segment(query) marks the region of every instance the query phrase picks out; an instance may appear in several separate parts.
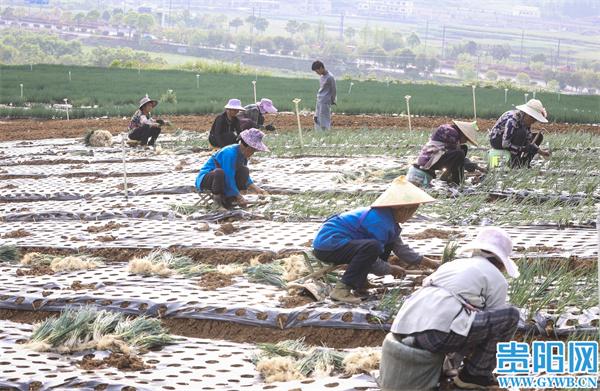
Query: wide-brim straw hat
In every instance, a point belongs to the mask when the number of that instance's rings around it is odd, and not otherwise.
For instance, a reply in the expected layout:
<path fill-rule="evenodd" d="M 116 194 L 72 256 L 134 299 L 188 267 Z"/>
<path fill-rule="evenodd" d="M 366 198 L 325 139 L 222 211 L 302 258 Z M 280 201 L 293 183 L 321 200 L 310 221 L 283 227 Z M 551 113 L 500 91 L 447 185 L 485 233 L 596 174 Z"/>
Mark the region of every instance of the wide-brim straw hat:
<path fill-rule="evenodd" d="M 263 132 L 255 128 L 251 128 L 246 130 L 245 130 L 240 133 L 240 138 L 249 146 L 253 148 L 258 151 L 268 152 L 269 148 L 265 145 L 263 141 L 263 137 L 265 136 Z"/>
<path fill-rule="evenodd" d="M 529 115 L 535 119 L 539 122 L 543 123 L 547 123 L 548 121 L 546 117 L 547 115 L 546 111 L 542 104 L 540 100 L 535 99 L 531 99 L 525 104 L 516 106 L 516 110 L 517 109 Z"/>
<path fill-rule="evenodd" d="M 144 97 L 140 100 L 138 108 L 140 109 L 146 104 L 150 102 L 154 105 L 152 106 L 155 107 L 158 103 L 158 101 L 156 100 L 150 99 L 147 94 L 145 97 Z"/>
<path fill-rule="evenodd" d="M 491 226 L 481 228 L 478 233 L 476 238 L 471 242 L 461 249 L 464 251 L 475 250 L 483 250 L 494 254 L 503 264 L 508 275 L 514 278 L 518 278 L 520 274 L 518 267 L 514 261 L 510 257 L 513 245 L 510 237 L 503 229 Z"/>
<path fill-rule="evenodd" d="M 225 109 L 230 109 L 234 110 L 245 111 L 245 108 L 241 105 L 241 101 L 238 99 L 230 99 L 227 104 L 227 105 L 224 106 Z"/>
<path fill-rule="evenodd" d="M 258 105 L 263 113 L 266 113 L 273 114 L 278 112 L 278 109 L 273 105 L 272 100 L 271 100 L 267 98 L 262 98 L 260 102 L 258 102 Z"/>
<path fill-rule="evenodd" d="M 414 206 L 435 201 L 435 199 L 418 187 L 408 181 L 405 176 L 399 176 L 393 180 L 391 184 L 371 205 L 371 207 L 393 207 Z"/>
<path fill-rule="evenodd" d="M 476 139 L 478 128 L 476 121 L 470 122 L 459 121 L 453 120 L 453 122 L 473 145 L 477 146 L 479 145 Z"/>

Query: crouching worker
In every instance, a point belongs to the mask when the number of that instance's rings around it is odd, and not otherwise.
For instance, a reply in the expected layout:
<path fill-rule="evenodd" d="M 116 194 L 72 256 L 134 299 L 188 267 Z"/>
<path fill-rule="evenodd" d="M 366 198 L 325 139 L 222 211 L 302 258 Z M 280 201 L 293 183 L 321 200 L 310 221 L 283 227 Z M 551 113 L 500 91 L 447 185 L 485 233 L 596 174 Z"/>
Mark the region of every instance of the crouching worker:
<path fill-rule="evenodd" d="M 499 118 L 494 126 L 489 132 L 489 137 L 492 148 L 499 150 L 507 150 L 510 154 L 510 168 L 529 168 L 533 157 L 538 153 L 542 156 L 546 157 L 550 156 L 550 152 L 540 147 L 544 136 L 540 133 L 531 133 L 531 126 L 537 122 L 547 123 L 547 113 L 540 100 L 534 99 L 530 99 L 526 104 L 517 106 L 515 110 L 507 111 Z"/>
<path fill-rule="evenodd" d="M 519 321 L 519 310 L 507 304 L 508 283 L 502 272 L 516 279 L 519 275 L 518 267 L 509 257 L 512 251 L 512 241 L 505 231 L 496 227 L 484 227 L 479 232 L 475 240 L 463 250 L 474 250 L 471 257 L 458 259 L 442 265 L 432 274 L 425 279 L 422 287 L 405 300 L 394 321 L 390 332 L 384 341 L 379 381 L 382 389 L 423 389 L 435 387 L 439 378 L 445 354 L 455 352 L 465 355 L 464 365 L 453 381 L 459 388 L 478 389 L 498 385 L 492 373 L 496 365 L 496 346 L 498 342 L 507 341 L 513 337 Z"/>
<path fill-rule="evenodd" d="M 212 125 L 208 138 L 210 145 L 216 148 L 222 148 L 236 143 L 242 130 L 241 130 L 239 117 L 237 117 L 238 113 L 245 110 L 239 99 L 230 99 L 224 107 L 225 111 L 216 117 Z"/>
<path fill-rule="evenodd" d="M 387 190 L 369 207 L 357 209 L 330 217 L 320 228 L 313 242 L 314 255 L 320 260 L 327 263 L 348 265 L 342 279 L 337 284 L 330 295 L 332 299 L 354 304 L 360 303 L 361 299 L 352 294 L 351 290 L 363 290 L 368 283 L 366 278 L 369 273 L 380 275 L 390 274 L 400 276 L 404 275 L 404 269 L 398 266 L 389 264 L 387 260 L 392 250 L 400 260 L 414 264 L 420 263 L 427 267 L 434 268 L 438 266 L 437 262 L 418 254 L 402 241 L 399 235 L 401 231 L 399 224 L 409 220 L 421 204 L 435 201 L 427 193 L 407 181 L 403 175 L 395 179 Z"/>
<path fill-rule="evenodd" d="M 256 151 L 270 151 L 262 140 L 265 134 L 256 129 L 249 129 L 240 133 L 239 142 L 223 148 L 210 157 L 200 170 L 196 180 L 195 187 L 200 191 L 207 191 L 213 194 L 213 200 L 219 205 L 227 209 L 231 208 L 234 202 L 243 207 L 247 206 L 247 201 L 240 191 L 249 190 L 259 194 L 268 194 L 253 182 L 249 175 L 249 170 L 247 166 L 248 160 Z"/>
<path fill-rule="evenodd" d="M 161 126 L 169 122 L 159 119 L 155 121 L 151 117 L 151 110 L 158 105 L 158 101 L 151 99 L 146 95 L 145 97 L 140 100 L 138 109 L 131 118 L 129 126 L 129 134 L 128 136 L 130 140 L 139 141 L 141 146 L 153 146 L 161 132 Z"/>
<path fill-rule="evenodd" d="M 243 130 L 251 128 L 264 129 L 268 131 L 275 131 L 275 128 L 272 124 L 264 125 L 265 119 L 265 114 L 274 114 L 278 112 L 277 108 L 273 104 L 271 100 L 263 97 L 260 102 L 248 105 L 244 107 L 245 110 L 238 113 L 237 116 L 240 122 L 241 129 Z"/>
<path fill-rule="evenodd" d="M 468 150 L 466 143 L 469 142 L 476 146 L 478 145 L 476 140 L 477 128 L 476 122 L 469 122 L 453 121 L 453 124 L 445 124 L 438 127 L 432 135 L 427 144 L 423 146 L 414 168 L 425 172 L 431 179 L 436 178 L 436 170 L 445 170 L 440 179 L 450 183 L 461 184 L 464 177 L 464 170 L 471 172 L 482 169 L 475 164 L 469 161 L 466 157 Z M 413 168 L 409 169 L 409 181 L 415 183 L 412 173 Z"/>

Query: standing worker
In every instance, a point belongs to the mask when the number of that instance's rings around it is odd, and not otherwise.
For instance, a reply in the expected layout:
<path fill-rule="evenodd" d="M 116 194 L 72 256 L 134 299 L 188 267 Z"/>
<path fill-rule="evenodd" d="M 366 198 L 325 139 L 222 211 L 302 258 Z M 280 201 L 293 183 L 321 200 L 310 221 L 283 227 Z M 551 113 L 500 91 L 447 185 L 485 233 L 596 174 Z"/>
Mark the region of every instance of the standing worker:
<path fill-rule="evenodd" d="M 273 104 L 271 100 L 263 97 L 260 102 L 248 105 L 244 107 L 244 111 L 239 112 L 237 116 L 240 121 L 240 125 L 242 130 L 253 128 L 260 129 L 264 129 L 268 131 L 275 131 L 275 128 L 272 124 L 264 125 L 265 119 L 264 114 L 274 114 L 278 112 L 277 108 Z"/>
<path fill-rule="evenodd" d="M 238 136 L 240 135 L 241 131 L 240 121 L 237 116 L 238 113 L 245 110 L 239 99 L 230 99 L 224 109 L 226 110 L 214 119 L 209 135 L 209 143 L 216 148 L 222 148 L 229 145 L 237 143 Z"/>
<path fill-rule="evenodd" d="M 509 257 L 512 251 L 512 241 L 505 231 L 497 227 L 484 227 L 478 233 L 477 238 L 462 250 L 473 250 L 471 257 L 457 259 L 442 265 L 422 282 L 424 286 L 407 298 L 400 309 L 384 342 L 379 382 L 383 389 L 421 389 L 436 384 L 441 373 L 444 354 L 456 352 L 466 356 L 463 367 L 453 381 L 458 387 L 466 389 L 481 389 L 498 384 L 492 373 L 496 365 L 496 343 L 510 340 L 516 331 L 520 315 L 519 310 L 507 304 L 508 283 L 502 272 L 516 279 L 519 275 L 518 267 Z M 417 364 L 416 356 L 422 360 Z"/>
<path fill-rule="evenodd" d="M 147 95 L 140 100 L 138 108 L 131 119 L 128 127 L 129 131 L 128 136 L 130 140 L 139 141 L 141 146 L 153 146 L 161 132 L 161 126 L 168 123 L 162 119 L 153 120 L 150 113 L 153 108 L 157 106 L 158 101 L 151 99 Z"/>
<path fill-rule="evenodd" d="M 367 284 L 367 275 L 371 273 L 382 275 L 390 274 L 398 276 L 404 274 L 404 269 L 386 262 L 392 251 L 402 261 L 412 264 L 418 264 L 435 269 L 439 263 L 417 253 L 404 243 L 400 237 L 401 228 L 399 224 L 408 221 L 416 211 L 420 204 L 435 201 L 427 193 L 407 181 L 403 175 L 393 181 L 391 185 L 370 207 L 361 208 L 329 217 L 320 228 L 313 242 L 314 255 L 321 261 L 333 264 L 348 264 L 341 281 L 337 283 L 330 295 L 331 299 L 354 304 L 360 303 L 361 299 L 353 295 L 351 290 L 362 290 Z"/>
<path fill-rule="evenodd" d="M 317 94 L 317 100 L 314 118 L 315 130 L 330 130 L 331 126 L 331 106 L 336 104 L 336 82 L 334 76 L 327 70 L 322 62 L 317 60 L 313 62 L 311 69 L 319 75 L 320 75 L 320 87 Z"/>
<path fill-rule="evenodd" d="M 530 99 L 526 104 L 517 106 L 515 110 L 511 110 L 504 113 L 489 132 L 489 137 L 492 148 L 506 150 L 510 152 L 510 164 L 511 168 L 530 168 L 531 162 L 534 156 L 538 153 L 542 156 L 546 157 L 550 156 L 550 152 L 540 148 L 543 138 L 542 133 L 532 134 L 531 127 L 535 122 L 547 123 L 547 113 L 540 100 L 534 99 Z"/>
<path fill-rule="evenodd" d="M 267 194 L 264 190 L 255 184 L 249 175 L 249 170 L 247 166 L 248 160 L 256 151 L 270 151 L 263 141 L 264 133 L 257 129 L 249 129 L 241 132 L 239 138 L 239 143 L 226 146 L 210 157 L 200 170 L 194 186 L 200 191 L 208 191 L 213 194 L 213 199 L 215 203 L 227 209 L 232 207 L 234 201 L 242 207 L 247 206 L 247 202 L 240 191 L 249 190 L 259 194 Z"/>
<path fill-rule="evenodd" d="M 413 167 L 424 172 L 432 178 L 436 178 L 435 170 L 444 170 L 441 180 L 458 185 L 462 183 L 465 169 L 471 172 L 477 169 L 482 170 L 475 164 L 469 161 L 466 157 L 468 150 L 466 143 L 469 142 L 478 147 L 476 137 L 478 128 L 476 122 L 472 122 L 452 121 L 452 124 L 445 124 L 438 127 L 432 135 L 428 143 L 423 146 L 416 162 Z M 409 180 L 414 183 L 411 175 L 413 170 L 409 170 Z"/>

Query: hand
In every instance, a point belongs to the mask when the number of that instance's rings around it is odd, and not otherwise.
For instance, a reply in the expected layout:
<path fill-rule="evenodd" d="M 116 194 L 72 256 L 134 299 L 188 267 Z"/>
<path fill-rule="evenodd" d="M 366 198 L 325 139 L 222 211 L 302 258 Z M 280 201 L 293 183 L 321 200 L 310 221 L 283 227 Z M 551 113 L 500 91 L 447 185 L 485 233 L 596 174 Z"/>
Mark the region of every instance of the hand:
<path fill-rule="evenodd" d="M 394 278 L 398 278 L 400 279 L 405 277 L 406 275 L 406 270 L 403 268 L 397 265 L 390 265 L 390 273 Z"/>
<path fill-rule="evenodd" d="M 241 194 L 236 197 L 236 201 L 240 207 L 246 207 L 248 204 L 247 200 L 246 200 Z"/>
<path fill-rule="evenodd" d="M 441 264 L 441 262 L 439 261 L 434 260 L 425 256 L 424 255 L 421 261 L 421 264 L 426 267 L 433 269 L 437 269 Z"/>
<path fill-rule="evenodd" d="M 549 157 L 551 155 L 550 151 L 543 149 L 540 148 L 538 151 L 539 154 L 544 157 Z"/>

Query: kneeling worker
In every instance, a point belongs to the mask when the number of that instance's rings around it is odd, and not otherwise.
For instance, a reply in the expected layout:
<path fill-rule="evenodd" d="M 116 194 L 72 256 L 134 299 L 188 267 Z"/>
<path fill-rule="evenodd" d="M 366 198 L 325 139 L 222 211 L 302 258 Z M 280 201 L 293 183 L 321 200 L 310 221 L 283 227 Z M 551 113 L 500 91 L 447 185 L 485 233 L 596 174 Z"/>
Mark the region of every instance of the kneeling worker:
<path fill-rule="evenodd" d="M 157 106 L 158 101 L 151 99 L 147 95 L 139 101 L 138 109 L 131 118 L 129 126 L 129 132 L 128 136 L 130 140 L 139 141 L 142 146 L 154 146 L 154 144 L 161 132 L 161 126 L 169 123 L 163 120 L 153 120 L 150 113 L 153 108 Z"/>
<path fill-rule="evenodd" d="M 256 151 L 270 151 L 263 141 L 264 133 L 256 129 L 249 129 L 240 133 L 239 143 L 226 146 L 211 156 L 201 169 L 196 179 L 195 186 L 199 191 L 208 191 L 212 193 L 214 202 L 229 210 L 235 201 L 242 207 L 247 205 L 247 201 L 239 191 L 244 190 L 249 190 L 259 194 L 268 194 L 253 182 L 249 175 L 249 170 L 247 166 L 248 160 Z"/>
<path fill-rule="evenodd" d="M 509 257 L 512 251 L 512 241 L 505 231 L 496 227 L 484 227 L 478 233 L 477 238 L 462 250 L 473 250 L 471 257 L 458 259 L 444 264 L 424 280 L 422 287 L 405 300 L 395 319 L 391 328 L 392 337 L 388 335 L 383 349 L 391 353 L 382 355 L 380 382 L 393 384 L 379 384 L 385 389 L 410 389 L 423 382 L 423 376 L 414 377 L 415 372 L 410 369 L 416 365 L 407 355 L 395 354 L 396 349 L 409 352 L 413 349 L 432 353 L 437 357 L 446 353 L 457 352 L 466 356 L 463 367 L 453 381 L 458 387 L 466 389 L 479 389 L 498 385 L 492 373 L 496 365 L 496 346 L 498 342 L 511 340 L 516 330 L 520 316 L 517 308 L 507 305 L 508 283 L 502 272 L 516 279 L 519 275 L 518 267 Z M 442 360 L 430 372 L 430 381 L 435 384 L 441 372 Z M 430 363 L 421 363 L 421 368 L 426 367 Z"/>
<path fill-rule="evenodd" d="M 276 129 L 272 124 L 264 125 L 265 119 L 265 114 L 274 114 L 278 112 L 277 108 L 273 104 L 271 100 L 263 97 L 260 102 L 248 105 L 244 107 L 245 110 L 238 113 L 237 116 L 240 121 L 240 125 L 242 130 L 251 128 L 264 129 L 268 131 L 273 131 Z"/>
<path fill-rule="evenodd" d="M 363 289 L 367 283 L 367 274 L 372 273 L 379 275 L 403 275 L 405 271 L 401 267 L 389 264 L 387 260 L 392 250 L 400 260 L 413 264 L 419 263 L 430 268 L 436 268 L 439 263 L 417 253 L 404 243 L 400 237 L 401 228 L 399 224 L 408 221 L 416 211 L 420 204 L 435 201 L 427 193 L 407 181 L 403 175 L 395 179 L 390 186 L 370 207 L 360 208 L 330 217 L 320 228 L 313 242 L 314 255 L 321 261 L 333 264 L 348 264 L 345 273 L 330 295 L 331 299 L 356 304 L 362 300 L 350 291 Z"/>
<path fill-rule="evenodd" d="M 225 107 L 224 106 L 225 111 L 216 117 L 213 123 L 210 131 L 208 140 L 211 145 L 216 148 L 220 148 L 237 143 L 238 138 L 242 130 L 241 129 L 239 117 L 237 117 L 238 113 L 245 110 L 239 99 L 230 99 Z"/>

